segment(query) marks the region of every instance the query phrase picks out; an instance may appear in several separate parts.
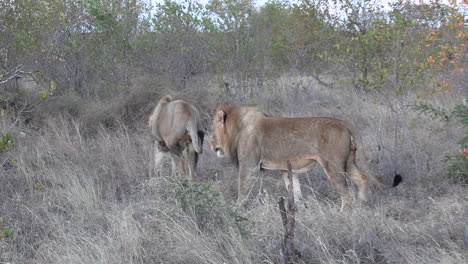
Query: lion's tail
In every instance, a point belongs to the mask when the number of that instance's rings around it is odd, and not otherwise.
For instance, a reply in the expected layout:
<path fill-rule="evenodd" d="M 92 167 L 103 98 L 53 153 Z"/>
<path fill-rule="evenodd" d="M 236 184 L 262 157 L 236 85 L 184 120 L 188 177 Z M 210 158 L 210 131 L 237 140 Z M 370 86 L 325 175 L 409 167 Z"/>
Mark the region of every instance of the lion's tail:
<path fill-rule="evenodd" d="M 204 133 L 203 131 L 198 129 L 199 127 L 199 123 L 197 119 L 193 118 L 189 120 L 189 121 L 186 128 L 191 138 L 193 146 L 195 150 L 200 155 L 203 151 L 203 145 Z"/>
<path fill-rule="evenodd" d="M 172 97 L 170 95 L 166 95 L 161 98 L 152 113 L 148 121 L 148 125 L 151 131 L 152 136 L 157 138 L 155 139 L 160 140 L 162 139 L 159 133 L 158 128 L 158 122 L 161 109 L 164 106 L 168 103 L 172 101 Z"/>
<path fill-rule="evenodd" d="M 393 182 L 391 185 L 387 184 L 385 184 L 380 181 L 372 174 L 366 173 L 366 175 L 371 183 L 383 189 L 395 187 L 401 183 L 403 179 L 401 175 L 397 174 L 394 177 Z M 351 136 L 351 142 L 350 149 L 353 154 L 353 161 L 355 164 L 355 157 L 354 152 L 355 154 L 358 150 L 358 145 L 362 147 L 362 138 L 360 138 L 360 136 L 351 124 L 350 125 L 349 123 L 348 128 L 350 130 Z M 365 154 L 361 149 L 360 154 L 365 156 Z M 358 141 L 356 144 L 356 140 Z"/>
<path fill-rule="evenodd" d="M 391 184 L 385 184 L 379 181 L 375 176 L 371 174 L 367 174 L 368 177 L 371 183 L 375 184 L 377 186 L 382 189 L 385 189 L 395 187 L 399 185 L 402 181 L 403 180 L 401 175 L 397 174 L 394 176 L 393 183 Z"/>
<path fill-rule="evenodd" d="M 172 97 L 169 95 L 165 95 L 167 96 L 164 96 L 159 100 L 157 105 L 153 111 L 148 122 L 148 126 L 150 127 L 155 126 L 157 121 L 159 117 L 159 113 L 162 106 L 172 101 Z"/>

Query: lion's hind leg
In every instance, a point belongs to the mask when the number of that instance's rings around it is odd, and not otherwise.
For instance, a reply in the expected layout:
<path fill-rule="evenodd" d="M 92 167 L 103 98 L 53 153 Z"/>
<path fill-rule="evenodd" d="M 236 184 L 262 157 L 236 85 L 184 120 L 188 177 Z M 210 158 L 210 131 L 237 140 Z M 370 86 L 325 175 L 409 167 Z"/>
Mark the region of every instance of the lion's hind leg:
<path fill-rule="evenodd" d="M 344 162 L 339 162 L 325 161 L 321 159 L 320 163 L 323 168 L 325 173 L 328 177 L 337 190 L 341 198 L 342 203 L 341 206 L 341 210 L 351 207 L 352 197 L 351 193 L 348 188 L 346 177 L 345 166 Z"/>
<path fill-rule="evenodd" d="M 160 173 L 162 162 L 164 157 L 167 156 L 167 153 L 163 152 L 158 149 L 155 149 L 154 152 L 154 169 L 156 174 L 160 175 Z M 152 171 L 153 171 L 150 167 L 150 172 L 152 175 Z"/>
<path fill-rule="evenodd" d="M 357 166 L 353 166 L 347 170 L 353 183 L 357 185 L 359 193 L 358 192 L 359 199 L 363 202 L 369 201 L 368 200 L 368 191 L 369 183 L 368 176 L 361 171 Z"/>
<path fill-rule="evenodd" d="M 184 164 L 181 157 L 171 152 L 168 152 L 171 159 L 171 176 L 173 177 L 177 176 L 178 172 L 180 174 L 184 173 Z"/>
<path fill-rule="evenodd" d="M 198 153 L 196 152 L 192 143 L 189 143 L 183 152 L 183 158 L 186 168 L 187 166 L 188 172 L 188 176 L 191 181 L 195 181 L 196 179 L 196 170 L 198 159 Z"/>
<path fill-rule="evenodd" d="M 357 185 L 359 193 L 358 195 L 360 200 L 365 203 L 368 199 L 369 177 L 363 172 L 358 168 L 355 162 L 356 152 L 355 150 L 352 150 L 349 155 L 348 157 L 347 164 L 347 171 L 349 175 L 352 182 Z"/>
<path fill-rule="evenodd" d="M 172 156 L 176 156 L 181 157 L 183 153 L 182 153 L 186 147 L 186 141 L 182 134 L 176 132 L 167 137 L 165 141 L 167 149 L 169 149 L 169 152 L 171 152 Z"/>
<path fill-rule="evenodd" d="M 184 160 L 183 158 L 179 160 L 179 173 L 182 175 L 186 175 L 186 168 L 187 162 L 186 164 L 185 158 Z"/>

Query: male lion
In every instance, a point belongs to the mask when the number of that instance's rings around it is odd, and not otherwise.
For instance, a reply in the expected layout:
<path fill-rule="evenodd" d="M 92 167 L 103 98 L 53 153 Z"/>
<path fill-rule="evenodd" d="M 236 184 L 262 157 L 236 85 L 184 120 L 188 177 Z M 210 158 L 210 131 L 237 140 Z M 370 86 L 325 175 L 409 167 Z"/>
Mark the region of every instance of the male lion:
<path fill-rule="evenodd" d="M 202 153 L 204 134 L 201 124 L 200 114 L 194 106 L 181 100 L 177 100 L 173 101 L 171 95 L 166 95 L 160 99 L 158 104 L 151 115 L 148 123 L 154 146 L 156 142 L 154 162 L 156 169 L 158 169 L 164 156 L 171 157 L 173 164 L 173 174 L 175 170 L 174 162 L 178 161 L 179 165 L 179 169 L 182 174 L 185 174 L 187 165 L 189 172 L 189 178 L 194 181 L 195 172 L 198 159 L 198 155 Z"/>
<path fill-rule="evenodd" d="M 238 196 L 238 202 L 248 197 L 250 187 L 249 183 L 251 173 L 263 168 L 269 170 L 281 170 L 287 189 L 289 181 L 287 175 L 287 164 L 289 160 L 292 166 L 294 193 L 295 200 L 299 200 L 301 195 L 299 182 L 297 174 L 308 170 L 317 162 L 321 165 L 325 172 L 340 194 L 342 200 L 341 209 L 350 206 L 351 196 L 347 188 L 347 176 L 358 186 L 360 200 L 366 201 L 369 181 L 381 187 L 392 187 L 380 183 L 375 177 L 370 177 L 361 171 L 355 163 L 357 146 L 356 145 L 356 133 L 351 123 L 336 119 L 320 117 L 291 118 L 267 116 L 256 107 L 251 107 L 228 105 L 223 105 L 217 108 L 213 123 L 213 134 L 210 140 L 210 145 L 219 157 L 227 156 L 239 165 Z M 402 180 L 400 175 L 396 175 L 392 186 L 396 186 Z"/>

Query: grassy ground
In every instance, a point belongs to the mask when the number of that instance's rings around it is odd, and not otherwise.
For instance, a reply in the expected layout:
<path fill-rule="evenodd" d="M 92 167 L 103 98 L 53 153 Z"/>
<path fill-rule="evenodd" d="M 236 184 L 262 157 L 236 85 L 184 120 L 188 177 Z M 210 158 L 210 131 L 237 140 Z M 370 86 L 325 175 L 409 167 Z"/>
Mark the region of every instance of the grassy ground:
<path fill-rule="evenodd" d="M 281 263 L 281 245 L 283 229 L 277 203 L 279 196 L 286 194 L 280 174 L 270 172 L 259 174 L 252 204 L 247 208 L 236 208 L 231 202 L 237 171 L 228 161 L 219 159 L 206 147 L 199 164 L 200 183 L 191 184 L 170 176 L 170 165 L 166 163 L 159 176 L 149 175 L 150 147 L 144 118 L 130 126 L 116 121 L 113 129 L 101 127 L 91 133 L 82 126 L 82 122 L 55 116 L 47 119 L 39 129 L 23 126 L 6 117 L 0 118 L 2 133 L 9 128 L 14 138 L 14 146 L 0 154 L 0 263 Z M 305 263 L 468 263 L 468 252 L 463 240 L 468 222 L 468 190 L 466 186 L 451 184 L 444 178 L 445 165 L 441 161 L 445 154 L 456 152 L 456 140 L 462 133 L 422 118 L 405 106 L 408 99 L 395 97 L 393 109 L 378 95 L 364 95 L 342 89 L 319 87 L 312 79 L 289 79 L 285 77 L 272 83 L 267 83 L 248 100 L 239 95 L 234 101 L 257 104 L 272 114 L 292 116 L 316 115 L 350 119 L 361 129 L 366 155 L 360 162 L 381 179 L 388 182 L 395 171 L 403 175 L 404 181 L 399 187 L 389 190 L 373 190 L 370 202 L 365 205 L 355 204 L 351 210 L 340 212 L 340 201 L 321 170 L 317 168 L 300 177 L 306 205 L 297 213 L 296 245 Z M 201 106 L 205 119 L 209 118 L 216 101 Z M 447 99 L 446 106 L 455 102 Z M 399 141 L 395 146 L 395 134 Z"/>

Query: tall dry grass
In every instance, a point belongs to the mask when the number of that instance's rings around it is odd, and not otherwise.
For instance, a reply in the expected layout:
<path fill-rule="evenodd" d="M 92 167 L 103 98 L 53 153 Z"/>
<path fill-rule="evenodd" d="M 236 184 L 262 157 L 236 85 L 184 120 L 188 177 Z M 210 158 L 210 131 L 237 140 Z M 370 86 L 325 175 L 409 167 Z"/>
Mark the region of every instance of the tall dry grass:
<path fill-rule="evenodd" d="M 111 128 L 95 126 L 91 134 L 80 117 L 69 119 L 59 115 L 47 117 L 40 128 L 24 126 L 7 117 L 0 118 L 1 134 L 10 131 L 14 138 L 14 147 L 0 154 L 0 233 L 7 229 L 14 231 L 0 238 L 0 263 L 282 263 L 281 246 L 283 230 L 277 204 L 278 197 L 286 193 L 279 173 L 259 172 L 252 204 L 247 209 L 236 209 L 230 202 L 235 189 L 236 168 L 225 160 L 217 159 L 206 144 L 199 165 L 202 191 L 195 196 L 208 200 L 210 205 L 205 208 L 196 201 L 181 202 L 178 191 L 189 192 L 192 185 L 170 177 L 170 165 L 165 163 L 160 176 L 149 175 L 150 146 L 144 118 L 133 121 L 131 127 L 116 117 Z M 232 101 L 257 104 L 271 114 L 290 116 L 330 116 L 349 119 L 355 123 L 363 136 L 363 148 L 368 154 L 359 161 L 384 181 L 389 181 L 395 171 L 404 175 L 404 181 L 398 188 L 387 190 L 373 190 L 369 204 L 355 203 L 351 210 L 339 212 L 339 198 L 319 167 L 300 177 L 306 206 L 297 213 L 296 244 L 305 263 L 468 263 L 467 245 L 463 242 L 468 213 L 468 187 L 449 183 L 444 177 L 443 155 L 456 151 L 455 141 L 461 132 L 422 118 L 406 106 L 410 99 L 395 99 L 394 113 L 378 95 L 359 94 L 349 89 L 325 88 L 309 77 L 284 76 L 254 89 L 250 97 L 233 95 Z M 204 91 L 206 97 L 184 96 L 199 104 L 206 123 L 217 101 L 225 99 L 218 96 L 218 89 Z M 210 84 L 195 81 L 193 91 Z M 398 144 L 395 148 L 395 124 L 398 120 Z M 235 225 L 240 216 L 249 221 L 239 222 L 242 226 Z M 457 99 L 446 100 L 447 105 Z"/>

